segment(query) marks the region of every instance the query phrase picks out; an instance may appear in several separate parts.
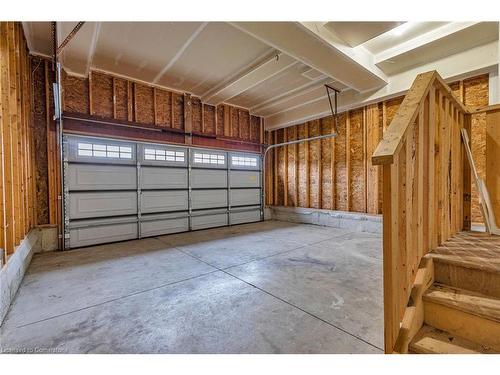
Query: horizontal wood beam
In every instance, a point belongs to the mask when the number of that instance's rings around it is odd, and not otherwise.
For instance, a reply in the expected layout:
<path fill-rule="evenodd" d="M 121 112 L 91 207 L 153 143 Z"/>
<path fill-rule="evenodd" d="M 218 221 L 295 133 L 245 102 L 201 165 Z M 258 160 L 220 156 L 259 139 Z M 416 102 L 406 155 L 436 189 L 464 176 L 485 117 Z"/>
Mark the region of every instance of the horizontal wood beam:
<path fill-rule="evenodd" d="M 273 53 L 272 55 L 259 64 L 251 68 L 226 84 L 217 88 L 213 91 L 208 93 L 200 98 L 204 102 L 213 105 L 217 105 L 228 100 L 270 78 L 297 63 L 297 61 L 288 55 L 281 53 Z"/>

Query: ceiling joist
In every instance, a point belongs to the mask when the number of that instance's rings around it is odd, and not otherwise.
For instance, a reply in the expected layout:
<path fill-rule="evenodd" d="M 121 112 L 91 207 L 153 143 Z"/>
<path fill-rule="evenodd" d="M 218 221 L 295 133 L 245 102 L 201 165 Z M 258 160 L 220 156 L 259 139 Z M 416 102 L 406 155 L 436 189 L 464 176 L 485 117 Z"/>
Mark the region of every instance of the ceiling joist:
<path fill-rule="evenodd" d="M 261 63 L 235 78 L 225 85 L 211 92 L 206 95 L 202 96 L 202 101 L 212 105 L 216 105 L 226 101 L 270 78 L 283 71 L 293 65 L 297 63 L 296 60 L 285 54 L 281 53 L 276 53 Z"/>
<path fill-rule="evenodd" d="M 278 22 L 235 22 L 231 25 L 245 32 L 328 76 L 332 79 L 361 92 L 381 87 L 387 83 L 387 77 L 372 63 L 373 57 L 362 49 L 355 49 L 346 47 L 334 42 L 333 35 L 320 23 Z"/>

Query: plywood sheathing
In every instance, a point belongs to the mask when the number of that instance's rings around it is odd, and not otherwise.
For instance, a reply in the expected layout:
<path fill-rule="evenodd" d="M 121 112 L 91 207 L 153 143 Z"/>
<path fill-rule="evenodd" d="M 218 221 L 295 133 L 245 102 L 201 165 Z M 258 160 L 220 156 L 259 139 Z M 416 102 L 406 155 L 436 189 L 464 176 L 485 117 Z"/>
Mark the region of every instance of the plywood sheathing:
<path fill-rule="evenodd" d="M 195 132 L 202 132 L 202 104 L 200 99 L 198 98 L 193 97 L 191 100 L 192 122 L 192 130 Z"/>
<path fill-rule="evenodd" d="M 127 81 L 123 79 L 119 78 L 114 78 L 115 96 L 115 119 L 120 120 L 128 120 L 128 107 L 127 86 Z M 74 112 L 80 112 L 79 110 Z"/>
<path fill-rule="evenodd" d="M 343 113 L 338 116 L 337 130 L 338 135 L 335 140 L 335 188 L 336 192 L 335 203 L 336 210 L 348 211 L 347 200 L 347 185 L 348 181 L 347 179 L 346 146 L 346 113 Z"/>
<path fill-rule="evenodd" d="M 338 136 L 332 139 L 305 143 L 294 146 L 288 146 L 287 176 L 280 175 L 280 181 L 287 181 L 287 195 L 288 205 L 380 214 L 382 209 L 382 169 L 371 164 L 371 156 L 397 111 L 404 97 L 397 97 L 392 99 L 339 114 L 337 128 Z M 464 104 L 471 106 L 483 106 L 488 104 L 488 76 L 484 75 L 451 84 L 452 89 L 459 98 L 463 98 Z M 472 141 L 474 158 L 478 160 L 478 168 L 483 178 L 485 177 L 485 146 L 486 142 L 485 113 L 473 115 Z M 331 121 L 329 116 L 321 119 L 287 128 L 286 132 L 290 140 L 294 138 L 294 133 L 300 138 L 316 135 L 331 131 Z M 482 221 L 474 189 L 472 195 L 473 209 L 472 220 L 477 222 Z M 283 202 L 284 198 L 284 191 L 282 196 L 275 197 L 274 201 Z M 278 163 L 286 164 L 284 159 L 279 158 Z M 277 165 L 280 172 L 283 166 Z"/>
<path fill-rule="evenodd" d="M 93 115 L 100 117 L 113 118 L 113 82 L 112 77 L 101 73 L 94 72 L 92 75 L 92 96 L 91 94 L 92 101 L 91 105 L 93 110 Z"/>
<path fill-rule="evenodd" d="M 285 197 L 284 198 L 285 190 L 284 182 L 285 176 L 285 147 L 280 147 L 276 149 L 277 157 L 277 165 L 276 167 L 278 172 L 277 183 L 277 196 L 276 205 L 284 205 Z M 284 142 L 284 129 L 279 129 L 276 134 L 276 143 L 280 143 Z"/>
<path fill-rule="evenodd" d="M 473 156 L 479 176 L 486 181 L 486 113 L 481 113 L 472 115 L 471 140 L 471 145 Z M 463 101 L 465 105 L 473 107 L 484 106 L 488 105 L 489 98 L 488 79 L 488 74 L 463 81 L 463 88 L 464 92 Z M 473 222 L 483 222 L 482 214 L 480 209 L 476 186 L 472 183 L 472 210 L 471 217 Z"/>
<path fill-rule="evenodd" d="M 146 124 L 155 124 L 154 99 L 154 95 L 153 88 L 145 85 L 139 84 L 134 84 L 135 110 L 135 122 Z M 97 91 L 98 87 L 95 87 L 96 91 Z M 101 116 L 104 117 L 110 117 L 108 116 Z"/>
<path fill-rule="evenodd" d="M 309 144 L 305 142 L 298 144 L 298 185 L 299 189 L 298 198 L 298 207 L 309 207 L 308 203 L 309 203 L 308 197 L 309 185 L 308 187 L 309 182 L 308 178 L 309 170 L 309 165 L 307 161 L 309 150 L 308 152 Z M 298 130 L 298 139 L 303 139 L 308 137 L 308 124 L 306 123 L 297 126 Z"/>
<path fill-rule="evenodd" d="M 89 81 L 85 79 L 68 75 L 65 75 L 64 82 L 64 102 L 65 110 L 69 112 L 82 113 L 88 114 L 90 112 L 89 101 Z M 33 58 L 35 62 L 38 58 Z"/>
<path fill-rule="evenodd" d="M 164 128 L 170 128 L 198 135 L 215 136 L 221 140 L 206 139 L 207 146 L 224 147 L 232 141 L 242 141 L 248 143 L 260 144 L 261 118 L 250 114 L 248 110 L 224 104 L 216 107 L 202 103 L 200 98 L 123 78 L 99 71 L 91 71 L 88 79 L 79 78 L 63 73 L 63 109 L 65 113 L 73 113 L 87 115 L 98 118 L 128 121 L 146 125 L 152 125 Z M 238 148 L 237 143 L 233 143 L 229 148 Z"/>
<path fill-rule="evenodd" d="M 45 72 L 45 60 L 34 56 L 31 60 L 31 66 L 33 81 L 32 87 L 33 103 L 34 142 L 36 158 L 35 174 L 37 207 L 36 220 L 38 224 L 49 224 L 48 184 L 47 137 L 47 131 L 46 122 L 47 120 Z"/>
<path fill-rule="evenodd" d="M 365 179 L 365 168 L 364 164 L 366 157 L 364 148 L 365 144 L 364 133 L 364 120 L 363 109 L 350 112 L 350 151 L 349 155 L 350 161 L 350 182 L 350 210 L 356 212 L 366 212 L 366 201 L 365 192 L 366 188 Z"/>
<path fill-rule="evenodd" d="M 157 121 L 156 125 L 160 127 L 172 127 L 171 109 L 171 96 L 169 92 L 162 90 L 156 90 L 155 94 L 156 94 L 156 116 Z"/>
<path fill-rule="evenodd" d="M 251 115 L 250 118 L 250 141 L 258 143 L 260 143 L 261 123 L 261 118 L 257 116 Z"/>
<path fill-rule="evenodd" d="M 292 206 L 297 206 L 298 202 L 297 201 L 298 192 L 297 179 L 297 170 L 296 165 L 297 144 L 287 146 L 287 177 L 287 194 L 288 200 L 287 205 Z M 292 141 L 297 139 L 297 128 L 295 127 L 292 129 L 287 129 L 287 140 Z"/>
<path fill-rule="evenodd" d="M 319 174 L 319 170 L 320 148 L 319 150 L 320 140 L 309 142 L 309 159 L 308 157 L 309 165 L 309 206 L 315 208 L 319 208 L 319 195 L 320 187 Z M 319 120 L 314 120 L 309 123 L 309 137 L 314 137 L 319 135 Z"/>
<path fill-rule="evenodd" d="M 203 124 L 204 124 L 203 130 L 204 134 L 215 135 L 216 120 L 215 117 L 215 107 L 210 105 L 203 104 L 204 117 L 203 115 L 204 120 Z"/>
<path fill-rule="evenodd" d="M 321 140 L 321 154 L 318 156 L 321 161 L 321 198 L 320 207 L 326 209 L 335 209 L 332 205 L 334 201 L 333 184 L 332 178 L 333 176 L 332 160 L 333 154 L 332 147 L 334 138 Z M 331 134 L 332 130 L 332 117 L 325 117 L 320 120 L 321 135 Z"/>

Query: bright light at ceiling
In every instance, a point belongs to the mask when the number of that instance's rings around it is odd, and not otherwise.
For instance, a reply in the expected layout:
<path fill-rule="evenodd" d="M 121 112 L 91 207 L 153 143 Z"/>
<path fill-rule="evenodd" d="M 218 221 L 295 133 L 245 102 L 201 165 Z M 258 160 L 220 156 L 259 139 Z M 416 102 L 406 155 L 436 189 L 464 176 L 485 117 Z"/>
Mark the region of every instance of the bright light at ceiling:
<path fill-rule="evenodd" d="M 402 35 L 410 29 L 413 25 L 413 24 L 409 22 L 406 22 L 390 30 L 390 33 L 395 36 L 400 36 Z"/>

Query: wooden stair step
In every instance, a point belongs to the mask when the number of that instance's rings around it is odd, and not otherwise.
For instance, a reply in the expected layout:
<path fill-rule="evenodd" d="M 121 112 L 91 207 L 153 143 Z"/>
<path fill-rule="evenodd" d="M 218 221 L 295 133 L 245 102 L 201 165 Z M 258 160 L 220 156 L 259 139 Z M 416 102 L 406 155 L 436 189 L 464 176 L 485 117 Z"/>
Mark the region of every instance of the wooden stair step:
<path fill-rule="evenodd" d="M 449 253 L 440 252 L 438 253 L 432 252 L 429 254 L 435 262 L 441 262 L 446 263 L 465 268 L 479 270 L 496 274 L 500 274 L 500 259 L 495 259 L 480 257 L 472 255 L 466 255 L 462 254 L 452 253 L 453 248 L 448 248 Z"/>
<path fill-rule="evenodd" d="M 424 325 L 416 335 L 410 344 L 410 352 L 417 354 L 491 354 L 496 352 L 488 347 L 452 335 L 446 332 L 430 326 Z"/>
<path fill-rule="evenodd" d="M 493 255 L 497 255 L 498 258 L 489 258 L 484 254 L 481 256 L 474 256 L 470 254 L 466 254 L 463 248 L 459 251 L 448 245 L 448 247 L 442 247 L 436 250 L 439 252 L 432 252 L 427 255 L 433 259 L 435 281 L 439 283 L 449 285 L 458 288 L 479 292 L 483 294 L 495 297 L 500 299 L 500 261 L 500 252 L 494 252 Z"/>
<path fill-rule="evenodd" d="M 427 290 L 423 297 L 424 301 L 428 301 L 451 307 L 467 313 L 479 316 L 483 318 L 495 321 L 500 323 L 500 299 L 493 297 L 484 295 L 480 293 L 435 283 L 434 285 Z"/>
<path fill-rule="evenodd" d="M 435 284 L 426 291 L 423 297 L 424 307 L 424 323 L 447 332 L 455 336 L 484 345 L 500 353 L 500 299 L 471 291 L 438 284 Z"/>

